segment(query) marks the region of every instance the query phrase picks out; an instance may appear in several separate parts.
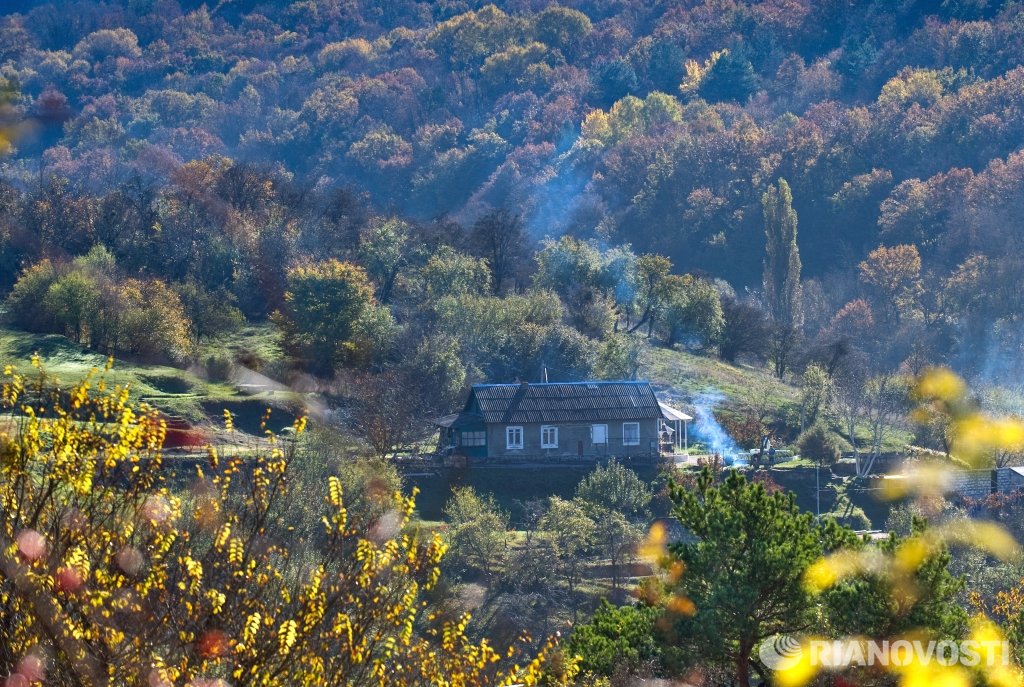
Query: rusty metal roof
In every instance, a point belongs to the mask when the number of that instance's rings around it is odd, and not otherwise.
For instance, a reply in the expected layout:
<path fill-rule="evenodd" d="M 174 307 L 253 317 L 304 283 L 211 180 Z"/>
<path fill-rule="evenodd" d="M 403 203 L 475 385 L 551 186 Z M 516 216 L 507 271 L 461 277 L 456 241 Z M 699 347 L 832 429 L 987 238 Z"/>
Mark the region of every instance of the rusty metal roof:
<path fill-rule="evenodd" d="M 474 385 L 466 409 L 476 407 L 486 423 L 518 424 L 549 422 L 592 422 L 662 418 L 663 414 L 651 385 L 644 381 L 609 381 L 598 382 L 495 384 Z"/>

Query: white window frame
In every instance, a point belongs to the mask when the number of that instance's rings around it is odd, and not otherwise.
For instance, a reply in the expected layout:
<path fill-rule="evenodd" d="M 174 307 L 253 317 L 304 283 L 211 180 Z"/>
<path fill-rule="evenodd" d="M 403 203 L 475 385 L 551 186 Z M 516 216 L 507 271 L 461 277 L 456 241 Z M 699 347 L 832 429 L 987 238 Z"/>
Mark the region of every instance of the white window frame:
<path fill-rule="evenodd" d="M 544 425 L 540 429 L 541 445 L 541 449 L 558 449 L 558 426 Z"/>
<path fill-rule="evenodd" d="M 519 449 L 520 450 L 524 448 L 524 435 L 522 426 L 506 426 L 506 449 L 509 450 Z M 513 441 L 514 436 L 518 438 L 518 441 Z"/>
<path fill-rule="evenodd" d="M 640 422 L 624 422 L 622 425 L 622 440 L 624 446 L 640 446 Z M 626 427 L 631 426 L 636 428 L 634 440 L 627 440 Z"/>
<path fill-rule="evenodd" d="M 592 444 L 597 445 L 602 445 L 607 446 L 609 442 L 608 424 L 593 424 L 591 427 L 591 436 Z M 603 428 L 604 441 L 600 442 L 595 440 L 595 430 L 599 427 Z"/>

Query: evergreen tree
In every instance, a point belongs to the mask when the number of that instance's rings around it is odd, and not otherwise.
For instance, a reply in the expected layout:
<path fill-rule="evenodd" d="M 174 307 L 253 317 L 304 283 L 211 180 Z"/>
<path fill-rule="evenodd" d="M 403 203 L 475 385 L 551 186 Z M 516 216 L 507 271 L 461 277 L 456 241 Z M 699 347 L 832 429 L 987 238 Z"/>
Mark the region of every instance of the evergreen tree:
<path fill-rule="evenodd" d="M 744 104 L 757 89 L 757 77 L 751 63 L 745 56 L 741 50 L 726 50 L 714 63 L 700 84 L 699 93 L 701 97 L 710 102 L 736 101 Z"/>
<path fill-rule="evenodd" d="M 705 469 L 693 488 L 673 487 L 674 514 L 694 538 L 670 546 L 670 554 L 685 566 L 674 593 L 691 600 L 696 608 L 695 614 L 678 621 L 673 629 L 670 662 L 677 664 L 708 660 L 733 669 L 739 686 L 748 687 L 750 669 L 764 672 L 752 654 L 763 640 L 775 634 L 796 634 L 811 627 L 816 617 L 816 601 L 802 580 L 806 570 L 828 550 L 853 541 L 853 534 L 831 521 L 816 523 L 812 513 L 801 512 L 792 493 L 769 493 L 762 484 L 749 482 L 739 473 L 732 470 L 722 483 L 715 486 L 712 473 Z M 709 644 L 707 637 L 719 638 Z"/>

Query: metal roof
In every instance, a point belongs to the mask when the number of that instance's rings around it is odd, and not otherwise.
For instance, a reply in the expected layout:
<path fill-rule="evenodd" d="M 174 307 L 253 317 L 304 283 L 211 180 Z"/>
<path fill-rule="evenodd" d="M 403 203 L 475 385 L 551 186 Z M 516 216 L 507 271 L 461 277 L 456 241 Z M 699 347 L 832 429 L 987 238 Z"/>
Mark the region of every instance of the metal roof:
<path fill-rule="evenodd" d="M 483 418 L 479 414 L 464 412 L 444 416 L 435 420 L 434 424 L 439 427 L 446 428 L 457 428 L 474 425 L 478 425 L 483 422 Z"/>
<path fill-rule="evenodd" d="M 659 402 L 659 405 L 665 418 L 670 421 L 682 421 L 687 422 L 693 420 L 693 417 L 663 402 Z"/>
<path fill-rule="evenodd" d="M 471 407 L 474 397 L 478 409 L 485 422 L 505 424 L 551 422 L 589 422 L 662 418 L 663 414 L 651 385 L 644 381 L 610 381 L 598 382 L 495 384 L 474 385 L 467 409 Z"/>

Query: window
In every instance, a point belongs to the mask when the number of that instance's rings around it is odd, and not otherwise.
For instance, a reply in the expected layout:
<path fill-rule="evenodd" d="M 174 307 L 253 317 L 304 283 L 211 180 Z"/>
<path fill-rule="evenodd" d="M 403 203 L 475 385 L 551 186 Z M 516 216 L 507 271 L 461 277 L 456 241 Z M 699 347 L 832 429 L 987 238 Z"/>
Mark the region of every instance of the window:
<path fill-rule="evenodd" d="M 506 449 L 523 449 L 523 428 L 520 426 L 508 426 L 506 429 Z"/>
<path fill-rule="evenodd" d="M 608 444 L 608 426 L 605 424 L 596 424 L 592 426 L 591 436 L 592 434 L 592 443 L 596 445 L 604 444 Z"/>
<path fill-rule="evenodd" d="M 477 447 L 486 446 L 486 431 L 464 431 L 460 433 L 460 445 L 466 447 Z"/>
<path fill-rule="evenodd" d="M 640 427 L 638 422 L 628 422 L 623 424 L 623 445 L 630 446 L 638 446 L 640 443 Z"/>
<path fill-rule="evenodd" d="M 558 428 L 554 426 L 541 426 L 541 448 L 546 449 L 558 448 Z"/>

